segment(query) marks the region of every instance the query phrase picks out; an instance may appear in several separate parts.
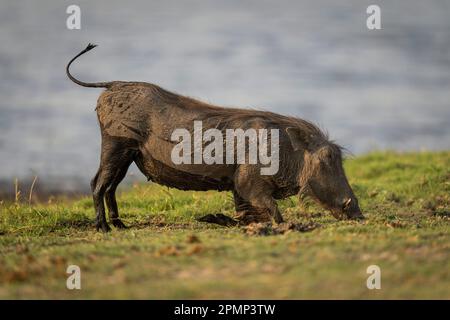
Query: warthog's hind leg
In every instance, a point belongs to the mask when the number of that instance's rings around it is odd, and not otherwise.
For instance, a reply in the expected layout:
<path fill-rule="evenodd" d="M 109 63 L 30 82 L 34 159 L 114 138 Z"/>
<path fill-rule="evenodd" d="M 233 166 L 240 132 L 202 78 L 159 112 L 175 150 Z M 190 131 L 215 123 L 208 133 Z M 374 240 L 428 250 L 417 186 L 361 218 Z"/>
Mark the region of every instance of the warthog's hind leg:
<path fill-rule="evenodd" d="M 124 163 L 117 171 L 115 176 L 107 188 L 105 192 L 105 199 L 106 205 L 108 209 L 109 217 L 112 224 L 117 228 L 123 229 L 126 228 L 125 224 L 119 219 L 119 215 L 117 202 L 115 193 L 118 185 L 122 181 L 125 176 L 130 164 L 132 163 L 132 158 L 130 157 L 128 162 Z"/>
<path fill-rule="evenodd" d="M 96 229 L 107 232 L 111 230 L 106 220 L 104 201 L 105 198 L 111 221 L 115 227 L 121 228 L 126 227 L 119 218 L 117 203 L 115 197 L 115 192 L 118 185 L 124 177 L 130 164 L 132 163 L 135 152 L 130 148 L 125 139 L 114 138 L 107 136 L 102 136 L 102 150 L 99 170 L 91 182 L 91 187 L 93 195 L 94 206 L 96 213 Z"/>

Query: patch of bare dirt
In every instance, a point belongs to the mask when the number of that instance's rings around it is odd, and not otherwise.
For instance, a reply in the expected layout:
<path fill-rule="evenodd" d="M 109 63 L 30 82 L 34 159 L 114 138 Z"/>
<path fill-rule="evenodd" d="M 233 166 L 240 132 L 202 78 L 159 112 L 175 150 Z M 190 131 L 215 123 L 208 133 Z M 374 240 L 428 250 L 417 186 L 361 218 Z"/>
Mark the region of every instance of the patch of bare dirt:
<path fill-rule="evenodd" d="M 201 243 L 201 241 L 196 235 L 192 234 L 190 236 L 189 234 L 186 240 L 186 242 L 192 244 L 197 243 Z"/>
<path fill-rule="evenodd" d="M 253 223 L 246 226 L 243 229 L 246 234 L 252 236 L 264 236 L 284 234 L 290 232 L 306 232 L 311 231 L 319 227 L 320 225 L 312 222 L 310 223 L 295 223 L 291 222 L 287 223 L 283 223 L 274 225 L 268 221 L 264 223 Z"/>
<path fill-rule="evenodd" d="M 190 256 L 193 255 L 201 253 L 205 250 L 205 247 L 203 245 L 199 244 L 195 244 L 189 248 L 186 253 L 186 254 Z"/>
<path fill-rule="evenodd" d="M 170 256 L 186 256 L 184 255 L 190 256 L 198 254 L 205 252 L 207 248 L 201 244 L 199 243 L 191 243 L 191 244 L 187 246 L 183 245 L 169 245 L 161 248 L 154 253 L 155 257 Z"/>
<path fill-rule="evenodd" d="M 301 223 L 288 222 L 279 224 L 272 224 L 270 215 L 258 213 L 253 214 L 246 212 L 243 213 L 238 213 L 235 219 L 220 213 L 218 214 L 208 214 L 197 219 L 198 221 L 203 222 L 212 223 L 227 227 L 236 226 L 242 226 L 245 233 L 249 235 L 261 235 L 263 236 L 283 234 L 294 231 L 299 232 L 306 232 L 311 231 L 321 226 L 315 222 Z M 188 237 L 188 242 L 190 241 Z"/>
<path fill-rule="evenodd" d="M 168 245 L 170 246 L 166 246 L 158 250 L 155 254 L 156 257 L 165 256 L 178 256 L 182 254 L 184 248 L 182 246 Z"/>
<path fill-rule="evenodd" d="M 52 273 L 58 276 L 65 275 L 67 262 L 66 258 L 59 256 L 44 257 L 38 260 L 31 254 L 27 253 L 22 257 L 17 266 L 10 268 L 5 266 L 4 262 L 0 260 L 0 283 L 10 283 L 28 281 L 30 278 L 46 274 Z"/>

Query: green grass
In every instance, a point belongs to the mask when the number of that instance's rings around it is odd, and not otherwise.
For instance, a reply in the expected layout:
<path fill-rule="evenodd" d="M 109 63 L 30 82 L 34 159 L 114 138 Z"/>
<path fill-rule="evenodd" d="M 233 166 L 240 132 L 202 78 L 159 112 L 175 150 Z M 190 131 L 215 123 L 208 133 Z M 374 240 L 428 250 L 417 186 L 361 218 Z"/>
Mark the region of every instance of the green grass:
<path fill-rule="evenodd" d="M 351 221 L 338 221 L 312 203 L 299 205 L 296 197 L 281 201 L 280 206 L 286 220 L 296 222 L 316 222 L 321 227 L 307 233 L 293 232 L 270 236 L 248 236 L 240 227 L 226 228 L 197 222 L 195 218 L 208 213 L 233 214 L 233 205 L 230 193 L 206 192 L 184 192 L 155 185 L 139 185 L 121 193 L 118 198 L 123 221 L 132 227 L 123 231 L 116 230 L 106 235 L 94 231 L 92 202 L 89 197 L 74 201 L 62 200 L 49 204 L 32 205 L 0 203 L 0 298 L 148 298 L 152 299 L 223 298 L 273 298 L 277 299 L 336 298 L 376 299 L 381 298 L 450 298 L 450 226 L 449 222 L 450 176 L 450 151 L 411 153 L 377 152 L 345 161 L 345 167 L 367 220 L 363 223 Z M 66 290 L 66 269 L 71 263 L 81 267 L 81 290 Z M 367 290 L 367 266 L 377 264 L 382 272 L 382 290 Z"/>

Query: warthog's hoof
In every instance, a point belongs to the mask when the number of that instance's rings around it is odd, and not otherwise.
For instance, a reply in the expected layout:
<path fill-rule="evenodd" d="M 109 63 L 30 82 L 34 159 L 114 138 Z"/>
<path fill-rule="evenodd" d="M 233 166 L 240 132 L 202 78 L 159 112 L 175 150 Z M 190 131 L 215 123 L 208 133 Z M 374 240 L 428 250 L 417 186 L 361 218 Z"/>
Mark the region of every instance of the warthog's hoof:
<path fill-rule="evenodd" d="M 102 232 L 106 233 L 111 231 L 111 229 L 106 221 L 98 221 L 96 224 L 96 230 L 99 231 L 101 230 Z"/>
<path fill-rule="evenodd" d="M 128 227 L 118 218 L 114 219 L 111 220 L 113 221 L 111 221 L 114 227 L 118 228 L 119 229 L 127 229 Z"/>
<path fill-rule="evenodd" d="M 248 225 L 253 223 L 270 222 L 271 218 L 270 213 L 269 215 L 267 211 L 264 210 L 260 210 L 262 211 L 243 211 L 237 212 L 235 217 L 239 222 L 240 225 Z"/>

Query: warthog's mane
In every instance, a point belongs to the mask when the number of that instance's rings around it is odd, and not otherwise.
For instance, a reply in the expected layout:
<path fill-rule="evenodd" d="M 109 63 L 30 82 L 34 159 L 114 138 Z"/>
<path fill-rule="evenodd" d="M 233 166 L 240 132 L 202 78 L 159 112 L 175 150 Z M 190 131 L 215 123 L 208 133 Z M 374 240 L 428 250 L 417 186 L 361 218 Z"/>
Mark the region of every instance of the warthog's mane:
<path fill-rule="evenodd" d="M 333 157 L 339 158 L 347 150 L 329 138 L 329 134 L 326 130 L 322 130 L 319 126 L 309 121 L 293 116 L 287 116 L 268 111 L 249 108 L 222 107 L 207 103 L 188 97 L 173 94 L 179 99 L 183 100 L 183 107 L 194 109 L 199 108 L 201 111 L 196 119 L 208 123 L 213 124 L 215 128 L 222 129 L 227 128 L 227 123 L 243 123 L 258 120 L 262 120 L 270 127 L 284 129 L 291 127 L 296 128 L 306 136 L 310 137 L 313 142 L 313 149 L 319 150 L 321 147 L 328 146 Z M 166 90 L 162 89 L 165 95 L 169 94 Z"/>
<path fill-rule="evenodd" d="M 335 149 L 343 150 L 343 148 L 330 139 L 328 133 L 309 121 L 297 117 L 278 114 L 269 111 L 246 108 L 224 107 L 211 104 L 186 96 L 171 92 L 154 84 L 141 82 L 123 82 L 117 81 L 110 87 L 113 91 L 115 87 L 120 90 L 126 89 L 126 87 L 144 86 L 151 91 L 152 95 L 162 101 L 183 109 L 190 110 L 194 112 L 198 111 L 198 115 L 196 119 L 211 124 L 220 129 L 226 128 L 227 124 L 233 122 L 245 122 L 257 119 L 264 120 L 269 126 L 278 127 L 282 126 L 283 128 L 294 127 L 300 130 L 305 135 L 314 139 L 316 145 L 330 145 Z"/>

